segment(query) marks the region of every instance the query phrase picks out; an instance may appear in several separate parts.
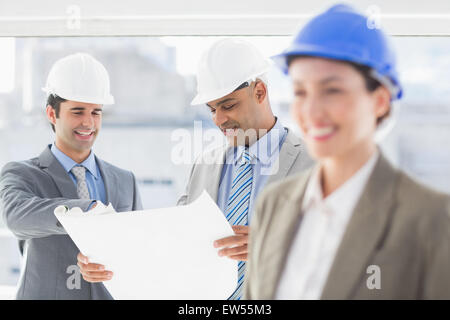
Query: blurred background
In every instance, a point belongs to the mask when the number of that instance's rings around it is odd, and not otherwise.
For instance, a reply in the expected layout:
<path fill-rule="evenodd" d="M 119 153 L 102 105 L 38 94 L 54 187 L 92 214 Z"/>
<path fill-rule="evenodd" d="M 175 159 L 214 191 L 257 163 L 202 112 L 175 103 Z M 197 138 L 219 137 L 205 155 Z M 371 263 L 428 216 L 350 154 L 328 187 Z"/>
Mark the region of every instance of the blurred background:
<path fill-rule="evenodd" d="M 50 1 L 42 1 L 48 6 L 48 10 L 21 12 L 20 4 L 0 4 L 0 27 L 8 26 L 13 29 L 0 31 L 0 168 L 8 162 L 22 160 L 37 156 L 55 138 L 45 115 L 46 96 L 42 90 L 51 65 L 58 59 L 74 52 L 87 52 L 102 62 L 110 73 L 111 87 L 116 103 L 104 109 L 102 130 L 95 144 L 94 151 L 101 158 L 115 165 L 133 171 L 137 177 L 145 208 L 173 206 L 183 190 L 191 162 L 180 164 L 171 161 L 173 149 L 178 142 L 173 139 L 174 131 L 181 128 L 192 133 L 195 121 L 201 121 L 203 129 L 216 130 L 206 106 L 189 106 L 195 94 L 195 70 L 202 51 L 222 36 L 238 36 L 252 42 L 268 57 L 280 52 L 288 44 L 298 22 L 335 1 L 320 1 L 314 6 L 300 7 L 299 2 L 283 1 L 287 5 L 298 8 L 296 17 L 288 11 L 274 11 L 266 7 L 251 22 L 242 23 L 240 30 L 233 22 L 245 19 L 236 4 L 223 13 L 221 7 L 206 7 L 206 1 L 196 1 L 203 18 L 175 16 L 168 4 L 161 4 L 156 21 L 148 18 L 127 23 L 110 15 L 106 19 L 110 23 L 99 24 L 98 19 L 81 19 L 81 26 L 70 28 L 62 18 L 73 13 L 68 3 L 61 5 L 57 11 Z M 397 52 L 400 73 L 404 88 L 404 99 L 394 105 L 394 115 L 391 130 L 384 135 L 380 145 L 392 162 L 429 186 L 450 193 L 450 56 L 449 17 L 441 14 L 450 11 L 446 3 L 437 1 L 429 17 L 416 17 L 406 22 L 387 13 L 384 26 L 393 36 L 392 40 Z M 16 240 L 0 220 L 0 298 L 11 298 L 20 273 L 20 257 Z M 291 91 L 288 78 L 274 67 L 269 73 L 269 95 L 273 110 L 283 124 L 299 132 L 289 115 Z M 407 9 L 380 1 L 362 1 L 357 3 L 361 9 L 399 14 Z M 219 24 L 211 16 L 212 8 L 221 14 Z M 413 7 L 413 14 L 423 14 L 420 5 Z M 75 8 L 98 8 L 83 2 Z M 145 7 L 153 14 L 149 7 L 140 1 L 130 1 Z M 54 12 L 58 13 L 53 20 L 45 16 Z M 179 21 L 180 25 L 170 25 L 171 21 Z M 435 21 L 429 25 L 421 24 L 425 21 Z M 122 8 L 114 8 L 116 15 Z M 246 5 L 244 13 L 251 12 Z M 176 12 L 183 8 L 174 7 Z"/>

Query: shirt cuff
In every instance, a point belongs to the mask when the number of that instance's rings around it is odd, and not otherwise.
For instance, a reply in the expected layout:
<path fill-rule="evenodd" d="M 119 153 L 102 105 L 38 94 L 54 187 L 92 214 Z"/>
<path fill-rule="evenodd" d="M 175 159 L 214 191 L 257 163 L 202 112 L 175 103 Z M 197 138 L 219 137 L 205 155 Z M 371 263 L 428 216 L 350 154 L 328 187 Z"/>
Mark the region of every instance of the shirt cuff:
<path fill-rule="evenodd" d="M 97 202 L 95 199 L 94 202 L 93 200 L 89 206 L 88 205 L 88 210 L 87 211 L 91 210 L 93 205 L 97 203 Z"/>

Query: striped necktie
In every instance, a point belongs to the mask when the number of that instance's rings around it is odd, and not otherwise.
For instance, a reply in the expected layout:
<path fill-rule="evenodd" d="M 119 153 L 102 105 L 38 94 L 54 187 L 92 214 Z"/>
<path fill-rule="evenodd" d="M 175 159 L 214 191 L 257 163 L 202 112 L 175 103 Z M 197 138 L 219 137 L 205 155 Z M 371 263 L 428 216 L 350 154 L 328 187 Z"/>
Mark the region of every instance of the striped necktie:
<path fill-rule="evenodd" d="M 253 172 L 248 149 L 245 149 L 242 156 L 241 162 L 238 162 L 234 169 L 235 171 L 234 177 L 227 205 L 227 213 L 226 217 L 231 225 L 248 225 L 248 218 L 249 204 L 252 187 Z M 242 288 L 244 279 L 245 267 L 245 261 L 238 261 L 238 279 L 237 288 L 229 298 L 229 300 L 240 300 L 242 296 Z"/>

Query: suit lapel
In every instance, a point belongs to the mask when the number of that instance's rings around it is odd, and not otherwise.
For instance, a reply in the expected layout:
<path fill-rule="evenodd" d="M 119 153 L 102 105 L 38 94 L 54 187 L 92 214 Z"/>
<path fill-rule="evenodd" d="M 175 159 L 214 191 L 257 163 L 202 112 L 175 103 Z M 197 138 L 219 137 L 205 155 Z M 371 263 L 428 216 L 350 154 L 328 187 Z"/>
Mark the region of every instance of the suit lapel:
<path fill-rule="evenodd" d="M 52 178 L 60 192 L 61 196 L 66 198 L 73 199 L 78 199 L 76 187 L 69 175 L 52 153 L 49 144 L 39 156 L 39 163 L 42 169 Z"/>
<path fill-rule="evenodd" d="M 209 159 L 203 159 L 206 163 L 202 164 L 208 167 L 207 173 L 210 178 L 206 180 L 205 189 L 210 195 L 213 200 L 217 202 L 218 197 L 218 193 L 221 175 L 222 171 L 225 161 L 226 153 L 229 147 L 219 148 L 214 150 L 213 158 L 213 164 L 211 165 L 208 164 L 208 161 L 212 161 Z"/>
<path fill-rule="evenodd" d="M 265 255 L 261 257 L 259 265 L 261 269 L 261 274 L 264 274 L 263 285 L 259 288 L 263 291 L 260 296 L 269 299 L 274 299 L 276 290 L 287 259 L 288 254 L 292 245 L 293 240 L 298 230 L 302 217 L 301 207 L 306 186 L 313 169 L 310 169 L 300 176 L 292 193 L 283 200 L 284 206 L 277 210 L 277 218 L 270 221 L 267 226 L 275 231 L 269 232 L 266 230 L 260 230 L 267 235 L 260 246 L 266 248 Z"/>
<path fill-rule="evenodd" d="M 107 164 L 100 159 L 96 157 L 95 158 L 98 166 L 104 183 L 106 196 L 105 205 L 112 203 L 114 208 L 117 208 L 118 204 L 117 201 L 118 199 L 117 194 L 117 190 L 119 186 L 119 182 L 117 178 L 114 174 L 112 170 L 107 170 Z"/>
<path fill-rule="evenodd" d="M 283 144 L 280 150 L 279 156 L 275 165 L 278 165 L 278 169 L 270 176 L 267 183 L 269 183 L 280 180 L 285 177 L 286 177 L 290 169 L 294 163 L 300 151 L 300 141 L 293 141 L 293 134 L 289 130 L 286 137 L 286 140 Z"/>
<path fill-rule="evenodd" d="M 347 299 L 351 298 L 352 293 L 366 272 L 370 258 L 380 241 L 387 225 L 393 209 L 394 203 L 394 195 L 396 180 L 398 176 L 396 171 L 381 154 L 360 199 L 356 206 L 345 232 L 327 279 L 322 295 L 321 299 Z"/>

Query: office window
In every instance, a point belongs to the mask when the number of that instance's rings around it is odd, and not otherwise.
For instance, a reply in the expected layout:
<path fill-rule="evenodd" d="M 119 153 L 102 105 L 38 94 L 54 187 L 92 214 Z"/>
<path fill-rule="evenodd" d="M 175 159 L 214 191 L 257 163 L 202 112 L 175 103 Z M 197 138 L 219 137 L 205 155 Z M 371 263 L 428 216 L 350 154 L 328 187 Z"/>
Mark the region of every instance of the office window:
<path fill-rule="evenodd" d="M 102 129 L 94 147 L 95 153 L 110 163 L 133 171 L 137 177 L 145 209 L 174 205 L 183 190 L 190 165 L 207 141 L 195 141 L 192 133 L 195 121 L 207 130 L 217 131 L 206 106 L 190 106 L 196 87 L 194 72 L 201 52 L 219 37 L 209 36 L 170 36 L 166 37 L 17 37 L 0 42 L 0 52 L 4 52 L 11 64 L 0 79 L 0 167 L 8 162 L 28 159 L 39 154 L 47 144 L 52 143 L 54 135 L 45 116 L 45 94 L 42 90 L 49 70 L 54 60 L 75 52 L 86 52 L 92 54 L 107 67 L 111 80 L 111 89 L 116 101 L 114 105 L 105 107 Z M 394 105 L 395 123 L 381 143 L 382 148 L 393 162 L 421 181 L 439 190 L 450 192 L 450 122 L 450 79 L 446 71 L 450 69 L 450 37 L 397 37 L 392 40 L 397 49 L 399 68 L 404 87 L 404 99 Z M 274 67 L 269 73 L 269 95 L 273 110 L 283 124 L 298 132 L 296 125 L 290 118 L 289 107 L 291 94 L 289 79 Z M 15 285 L 18 279 L 20 266 L 16 240 L 0 222 L 0 285 Z M 290 36 L 246 36 L 268 57 L 279 52 L 290 42 Z M 177 142 L 175 132 L 181 129 L 191 133 L 192 145 L 198 145 L 185 163 L 174 163 L 172 151 Z"/>

